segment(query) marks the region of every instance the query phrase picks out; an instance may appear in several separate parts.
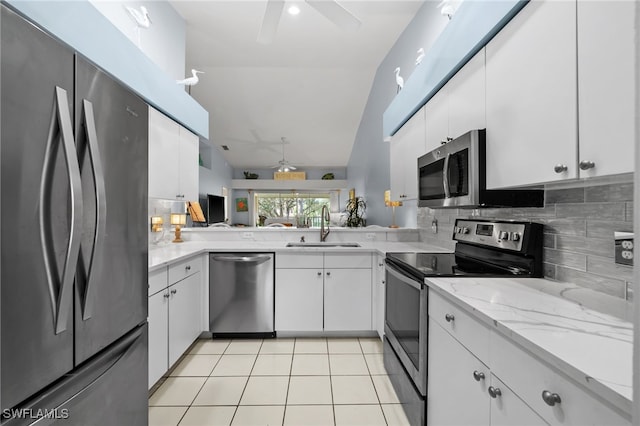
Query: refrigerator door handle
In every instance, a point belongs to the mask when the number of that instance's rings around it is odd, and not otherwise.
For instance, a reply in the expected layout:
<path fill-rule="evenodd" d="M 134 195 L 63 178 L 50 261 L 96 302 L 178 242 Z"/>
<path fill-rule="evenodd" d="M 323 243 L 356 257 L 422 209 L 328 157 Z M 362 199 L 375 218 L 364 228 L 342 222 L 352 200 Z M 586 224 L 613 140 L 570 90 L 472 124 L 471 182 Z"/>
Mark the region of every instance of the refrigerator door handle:
<path fill-rule="evenodd" d="M 83 99 L 83 113 L 88 144 L 88 149 L 95 188 L 96 220 L 91 255 L 86 274 L 86 285 L 82 302 L 82 319 L 87 320 L 91 318 L 93 308 L 92 277 L 93 267 L 96 260 L 100 258 L 103 244 L 102 244 L 106 226 L 106 197 L 105 182 L 102 159 L 99 150 L 93 105 L 90 101 Z"/>
<path fill-rule="evenodd" d="M 73 133 L 67 95 L 67 91 L 56 86 L 53 112 L 48 135 L 39 196 L 39 219 L 41 244 L 45 269 L 53 314 L 55 333 L 59 334 L 66 331 L 72 306 L 73 286 L 80 247 L 81 230 L 83 215 L 82 191 L 79 166 Z M 61 142 L 69 179 L 70 197 L 70 232 L 65 254 L 62 273 L 60 274 L 56 263 L 51 224 L 49 219 L 51 202 L 50 183 L 54 174 L 59 140 Z"/>

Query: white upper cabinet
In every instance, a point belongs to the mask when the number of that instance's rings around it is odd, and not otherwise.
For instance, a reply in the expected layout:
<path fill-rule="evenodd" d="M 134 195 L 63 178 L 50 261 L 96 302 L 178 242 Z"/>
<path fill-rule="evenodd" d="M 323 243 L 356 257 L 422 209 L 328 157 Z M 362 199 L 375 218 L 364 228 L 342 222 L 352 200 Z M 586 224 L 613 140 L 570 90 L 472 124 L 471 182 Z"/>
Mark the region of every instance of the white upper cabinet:
<path fill-rule="evenodd" d="M 198 199 L 198 148 L 199 138 L 162 113 L 150 107 L 149 112 L 149 197 L 155 198 L 172 199 L 183 201 L 192 201 Z"/>
<path fill-rule="evenodd" d="M 568 1 L 535 1 L 528 3 L 486 47 L 487 188 L 496 188 L 523 185 L 579 177 L 576 169 L 577 125 L 576 14 L 576 3 Z"/>
<path fill-rule="evenodd" d="M 449 84 L 446 84 L 431 98 L 425 106 L 425 118 L 426 146 L 425 153 L 437 148 L 450 137 L 449 130 L 449 98 L 448 96 Z"/>
<path fill-rule="evenodd" d="M 595 166 L 579 172 L 581 177 L 599 176 L 634 171 L 634 91 L 635 85 L 634 60 L 636 53 L 634 41 L 634 19 L 637 2 L 631 1 L 579 1 L 577 7 L 579 131 L 580 143 L 578 161 L 584 168 L 592 162 Z"/>
<path fill-rule="evenodd" d="M 392 137 L 390 149 L 391 200 L 408 200 L 417 199 L 418 191 L 417 158 L 426 153 L 425 136 L 425 108 L 423 107 L 410 118 L 396 134 Z"/>
<path fill-rule="evenodd" d="M 452 138 L 456 138 L 474 129 L 482 129 L 486 127 L 485 89 L 485 49 L 483 48 L 447 83 L 449 100 L 448 104 L 449 116 L 448 136 Z M 429 117 L 427 113 L 427 131 L 429 131 Z"/>

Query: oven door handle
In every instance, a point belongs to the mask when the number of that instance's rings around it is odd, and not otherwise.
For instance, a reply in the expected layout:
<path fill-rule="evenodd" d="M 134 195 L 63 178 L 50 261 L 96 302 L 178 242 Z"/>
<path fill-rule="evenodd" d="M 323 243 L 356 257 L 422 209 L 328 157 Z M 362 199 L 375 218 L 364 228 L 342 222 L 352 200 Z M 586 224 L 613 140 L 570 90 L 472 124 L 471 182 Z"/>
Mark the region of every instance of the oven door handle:
<path fill-rule="evenodd" d="M 445 158 L 443 169 L 443 184 L 445 196 L 446 199 L 451 198 L 451 194 L 449 184 L 449 166 L 451 155 L 451 153 L 447 153 L 446 157 Z"/>
<path fill-rule="evenodd" d="M 425 284 L 413 278 L 407 276 L 397 269 L 391 264 L 387 262 L 387 266 L 386 271 L 402 282 L 420 291 L 424 289 Z M 389 280 L 386 281 L 389 282 Z"/>

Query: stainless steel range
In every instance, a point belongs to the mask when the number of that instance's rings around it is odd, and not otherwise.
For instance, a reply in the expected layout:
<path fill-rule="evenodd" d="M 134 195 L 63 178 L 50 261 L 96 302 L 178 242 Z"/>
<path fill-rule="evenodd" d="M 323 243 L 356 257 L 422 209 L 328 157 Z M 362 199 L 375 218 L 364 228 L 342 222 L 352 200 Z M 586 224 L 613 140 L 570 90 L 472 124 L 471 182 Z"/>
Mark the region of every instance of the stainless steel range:
<path fill-rule="evenodd" d="M 425 279 L 432 277 L 504 277 L 508 276 L 529 277 L 542 277 L 542 264 L 543 228 L 541 224 L 528 222 L 457 219 L 452 239 L 457 242 L 455 253 L 386 253 L 386 287 L 384 364 L 411 425 L 425 425 L 426 413 L 428 334 L 428 293 Z"/>

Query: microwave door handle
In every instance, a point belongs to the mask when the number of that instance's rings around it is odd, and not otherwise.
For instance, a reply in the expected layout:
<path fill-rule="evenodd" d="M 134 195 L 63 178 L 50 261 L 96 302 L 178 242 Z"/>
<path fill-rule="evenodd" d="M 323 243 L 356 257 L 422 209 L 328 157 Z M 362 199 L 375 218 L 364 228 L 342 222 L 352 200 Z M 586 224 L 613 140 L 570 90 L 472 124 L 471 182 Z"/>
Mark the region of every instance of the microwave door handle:
<path fill-rule="evenodd" d="M 449 164 L 451 155 L 452 154 L 448 153 L 445 158 L 443 170 L 443 184 L 444 188 L 445 198 L 451 198 L 451 195 L 449 185 Z"/>

